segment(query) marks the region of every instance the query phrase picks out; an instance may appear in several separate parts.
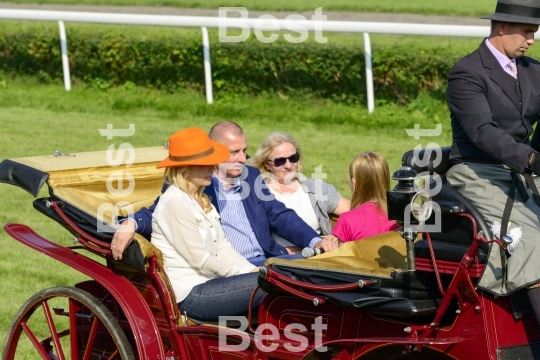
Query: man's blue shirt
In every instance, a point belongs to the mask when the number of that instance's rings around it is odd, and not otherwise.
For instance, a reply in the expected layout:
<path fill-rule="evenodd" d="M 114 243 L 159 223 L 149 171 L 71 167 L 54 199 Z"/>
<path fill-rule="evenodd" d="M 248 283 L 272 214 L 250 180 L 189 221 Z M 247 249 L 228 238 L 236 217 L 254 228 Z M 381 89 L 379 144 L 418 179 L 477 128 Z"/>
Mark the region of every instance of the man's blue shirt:
<path fill-rule="evenodd" d="M 234 248 L 243 256 L 248 259 L 263 255 L 264 252 L 257 240 L 247 217 L 245 209 L 242 200 L 241 187 L 241 183 L 234 184 L 227 190 L 227 184 L 219 179 L 214 172 L 212 176 L 212 185 L 216 193 L 218 207 L 220 214 L 220 221 L 224 232 L 227 238 Z"/>

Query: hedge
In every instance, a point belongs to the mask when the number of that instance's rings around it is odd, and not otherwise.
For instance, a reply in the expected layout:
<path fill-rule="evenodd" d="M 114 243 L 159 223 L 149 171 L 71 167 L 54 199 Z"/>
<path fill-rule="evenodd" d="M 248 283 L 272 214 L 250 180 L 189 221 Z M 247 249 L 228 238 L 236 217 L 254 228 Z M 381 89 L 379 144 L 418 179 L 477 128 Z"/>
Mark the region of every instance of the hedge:
<path fill-rule="evenodd" d="M 335 99 L 339 101 L 364 103 L 366 90 L 363 46 L 352 46 L 311 43 L 292 44 L 284 42 L 269 44 L 249 40 L 243 43 L 221 43 L 214 41 L 211 45 L 211 52 L 214 92 L 216 97 L 273 92 L 283 96 L 300 95 Z M 204 88 L 204 78 L 201 41 L 199 37 L 174 38 L 170 37 L 149 38 L 142 36 L 89 34 L 82 32 L 70 32 L 68 42 L 70 68 L 73 81 L 104 88 L 126 84 L 131 84 L 174 91 L 180 88 L 191 88 L 202 92 Z M 438 96 L 443 95 L 449 69 L 463 54 L 454 54 L 443 47 L 423 51 L 399 46 L 373 47 L 373 69 L 375 89 L 378 101 L 406 103 L 423 91 Z M 58 35 L 54 32 L 45 31 L 41 33 L 18 32 L 1 34 L 0 39 L 0 68 L 6 75 L 37 75 L 44 82 L 62 79 L 62 70 Z"/>

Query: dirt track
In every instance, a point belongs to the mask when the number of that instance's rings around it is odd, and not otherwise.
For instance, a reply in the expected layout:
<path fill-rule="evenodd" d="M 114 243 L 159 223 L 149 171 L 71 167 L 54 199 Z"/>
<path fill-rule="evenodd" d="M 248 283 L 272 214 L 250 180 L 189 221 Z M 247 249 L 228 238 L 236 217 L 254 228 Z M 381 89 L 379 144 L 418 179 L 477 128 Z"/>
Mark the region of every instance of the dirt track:
<path fill-rule="evenodd" d="M 73 5 L 52 5 L 30 4 L 19 4 L 0 2 L 0 9 L 25 9 L 46 10 L 69 11 L 118 13 L 150 14 L 157 15 L 175 15 L 198 16 L 218 16 L 218 9 L 194 9 L 163 7 L 127 7 L 105 6 Z M 451 24 L 456 25 L 489 25 L 488 21 L 472 17 L 436 16 L 430 16 L 411 14 L 371 13 L 347 12 L 339 12 L 325 11 L 323 10 L 323 14 L 327 15 L 327 20 L 352 21 L 396 22 L 411 23 Z M 314 12 L 271 12 L 249 11 L 249 17 L 257 17 L 266 13 L 270 13 L 278 18 L 284 18 L 290 14 L 299 14 L 305 16 L 308 20 Z"/>

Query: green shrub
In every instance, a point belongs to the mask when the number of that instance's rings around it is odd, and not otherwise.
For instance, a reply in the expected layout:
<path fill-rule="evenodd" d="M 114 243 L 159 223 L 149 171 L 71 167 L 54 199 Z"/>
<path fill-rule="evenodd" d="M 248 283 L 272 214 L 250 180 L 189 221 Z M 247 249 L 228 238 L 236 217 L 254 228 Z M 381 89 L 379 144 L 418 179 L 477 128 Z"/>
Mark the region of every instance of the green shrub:
<path fill-rule="evenodd" d="M 340 102 L 355 103 L 365 103 L 366 84 L 363 46 L 313 43 L 291 44 L 283 41 L 270 44 L 261 43 L 252 37 L 244 43 L 226 43 L 212 42 L 211 47 L 213 83 L 216 97 L 236 96 L 240 94 L 257 94 L 272 92 L 284 96 L 304 96 L 330 98 Z M 146 37 L 142 35 L 106 35 L 81 31 L 70 31 L 68 41 L 69 60 L 72 80 L 90 86 L 103 89 L 127 84 L 173 91 L 180 88 L 194 89 L 202 92 L 204 88 L 204 76 L 200 36 L 170 37 Z M 456 54 L 443 46 L 422 50 L 399 46 L 373 46 L 373 72 L 377 102 L 389 102 L 408 103 L 423 91 L 438 98 L 443 94 L 449 69 L 463 54 Z M 4 32 L 0 37 L 0 67 L 5 74 L 38 76 L 41 81 L 48 82 L 62 78 L 62 70 L 58 34 L 49 30 L 41 32 Z"/>

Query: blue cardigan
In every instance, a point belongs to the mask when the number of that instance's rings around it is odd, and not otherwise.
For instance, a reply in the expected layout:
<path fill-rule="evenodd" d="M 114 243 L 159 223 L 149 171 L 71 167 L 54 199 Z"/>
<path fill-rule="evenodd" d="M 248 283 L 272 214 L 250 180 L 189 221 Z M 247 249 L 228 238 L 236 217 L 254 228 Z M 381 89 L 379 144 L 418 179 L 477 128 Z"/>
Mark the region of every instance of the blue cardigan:
<path fill-rule="evenodd" d="M 246 197 L 242 200 L 248 220 L 264 252 L 266 257 L 284 255 L 288 252 L 272 238 L 271 233 L 273 232 L 301 248 L 308 247 L 311 241 L 319 235 L 297 215 L 295 211 L 288 208 L 271 194 L 262 178 L 258 169 L 250 166 L 244 166 L 243 173 L 242 191 L 247 193 Z M 152 229 L 152 213 L 159 200 L 159 196 L 150 208 L 143 208 L 134 214 L 134 218 L 137 223 L 137 232 L 150 240 Z M 220 213 L 214 186 L 205 187 L 204 192 L 209 196 L 213 205 Z"/>

